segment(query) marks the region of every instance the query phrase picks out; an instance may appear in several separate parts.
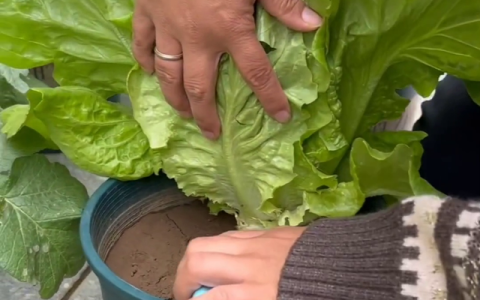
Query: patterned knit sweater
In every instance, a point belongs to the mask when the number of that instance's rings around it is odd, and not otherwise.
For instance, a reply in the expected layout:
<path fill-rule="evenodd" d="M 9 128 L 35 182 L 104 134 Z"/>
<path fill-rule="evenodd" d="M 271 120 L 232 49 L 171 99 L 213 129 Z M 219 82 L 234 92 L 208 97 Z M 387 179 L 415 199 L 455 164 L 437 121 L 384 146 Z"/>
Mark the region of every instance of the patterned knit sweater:
<path fill-rule="evenodd" d="M 347 219 L 326 219 L 320 220 L 310 226 L 295 244 L 286 262 L 280 282 L 279 299 L 284 300 L 418 300 L 480 300 L 480 203 L 462 201 L 451 199 L 442 200 L 435 197 L 428 196 L 407 199 L 400 205 L 379 213 Z"/>

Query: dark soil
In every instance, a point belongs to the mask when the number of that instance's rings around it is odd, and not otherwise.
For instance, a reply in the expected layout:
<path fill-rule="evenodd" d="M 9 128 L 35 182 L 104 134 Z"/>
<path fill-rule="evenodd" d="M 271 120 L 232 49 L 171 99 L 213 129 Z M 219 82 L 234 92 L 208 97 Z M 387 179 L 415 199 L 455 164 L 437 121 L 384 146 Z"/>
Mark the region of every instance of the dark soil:
<path fill-rule="evenodd" d="M 177 266 L 182 257 L 188 243 L 192 238 L 217 235 L 235 228 L 235 219 L 231 216 L 224 214 L 217 216 L 210 215 L 207 207 L 197 200 L 191 204 L 177 207 L 157 213 L 147 215 L 138 222 L 124 232 L 112 249 L 109 254 L 106 263 L 119 277 L 136 287 L 154 296 L 168 299 L 172 298 L 172 288 Z"/>

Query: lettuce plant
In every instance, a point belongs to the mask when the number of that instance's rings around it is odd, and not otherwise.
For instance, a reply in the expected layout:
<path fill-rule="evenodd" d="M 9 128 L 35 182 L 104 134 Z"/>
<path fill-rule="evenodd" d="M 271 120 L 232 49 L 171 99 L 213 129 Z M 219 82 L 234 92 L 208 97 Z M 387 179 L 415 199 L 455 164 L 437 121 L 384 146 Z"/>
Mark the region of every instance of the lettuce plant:
<path fill-rule="evenodd" d="M 307 0 L 308 4 L 325 17 L 325 25 L 316 32 L 305 34 L 292 32 L 259 8 L 257 18 L 257 33 L 265 48 L 292 106 L 293 120 L 284 126 L 270 119 L 241 77 L 229 55 L 223 57 L 217 89 L 217 101 L 223 130 L 221 138 L 214 142 L 204 139 L 194 122 L 181 119 L 166 103 L 155 78 L 142 72 L 136 65 L 131 49 L 131 19 L 134 2 L 128 0 L 70 1 L 0 0 L 0 62 L 16 68 L 26 69 L 51 63 L 55 64 L 55 77 L 61 88 L 34 88 L 27 92 L 28 104 L 16 104 L 2 112 L 3 132 L 12 140 L 26 128 L 35 131 L 58 147 L 79 167 L 96 174 L 124 180 L 134 180 L 163 171 L 187 194 L 208 199 L 212 212 L 225 211 L 236 215 L 240 229 L 303 224 L 317 218 L 355 215 L 368 197 L 379 196 L 399 199 L 410 196 L 438 192 L 419 176 L 423 132 L 372 132 L 372 127 L 382 121 L 398 119 L 409 102 L 396 94 L 395 90 L 411 85 L 423 96 L 431 95 L 440 75 L 446 72 L 466 80 L 474 98 L 478 100 L 480 75 L 480 39 L 475 37 L 480 30 L 480 5 L 474 1 L 454 0 Z M 132 102 L 132 109 L 106 102 L 110 95 L 128 93 Z M 0 252 L 0 266 L 5 268 L 5 260 Z M 45 285 L 52 283 L 44 277 L 38 281 Z"/>

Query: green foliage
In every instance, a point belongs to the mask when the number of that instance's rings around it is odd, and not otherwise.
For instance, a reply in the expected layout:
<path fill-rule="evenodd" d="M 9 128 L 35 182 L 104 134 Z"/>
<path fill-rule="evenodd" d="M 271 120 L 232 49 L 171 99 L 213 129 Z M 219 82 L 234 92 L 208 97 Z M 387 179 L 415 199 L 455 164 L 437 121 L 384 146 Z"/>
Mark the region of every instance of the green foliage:
<path fill-rule="evenodd" d="M 0 201 L 3 215 L 10 210 L 17 221 L 25 224 L 28 246 L 13 251 L 20 253 L 45 242 L 33 228 L 42 228 L 42 217 L 18 211 L 11 191 L 20 188 L 12 185 L 26 183 L 18 174 L 30 159 L 34 168 L 47 166 L 38 156 L 28 156 L 35 151 L 24 146 L 36 136 L 38 148 L 55 146 L 62 150 L 73 162 L 87 171 L 123 180 L 133 180 L 163 171 L 188 195 L 208 198 L 213 212 L 223 210 L 235 214 L 241 228 L 252 228 L 303 224 L 320 217 L 338 217 L 355 215 L 369 196 L 384 196 L 390 200 L 437 192 L 419 176 L 422 133 L 408 132 L 372 134 L 370 129 L 380 121 L 398 119 L 408 103 L 394 92 L 412 84 L 421 95 L 428 96 L 435 88 L 441 73 L 447 73 L 465 80 L 473 98 L 479 103 L 480 59 L 479 19 L 480 5 L 474 1 L 428 0 L 307 0 L 308 4 L 325 16 L 325 25 L 316 32 L 303 34 L 290 31 L 262 10 L 258 9 L 257 24 L 258 38 L 272 49 L 268 54 L 292 106 L 293 118 L 289 124 L 282 125 L 269 118 L 227 54 L 222 61 L 217 88 L 217 102 L 223 130 L 221 138 L 214 142 L 205 140 L 194 122 L 179 118 L 166 102 L 155 78 L 142 72 L 135 64 L 131 49 L 131 19 L 134 3 L 130 0 L 70 1 L 0 0 L 0 62 L 16 68 L 26 69 L 54 63 L 56 80 L 62 85 L 58 88 L 30 88 L 27 94 L 14 92 L 19 101 L 9 101 L 1 115 L 4 124 L 1 148 L 7 148 L 13 159 L 0 160 L 5 186 Z M 53 294 L 60 276 L 71 274 L 77 265 L 67 266 L 66 260 L 56 262 L 53 275 L 29 277 L 36 272 L 16 256 L 16 264 L 21 268 L 12 268 L 2 259 L 6 252 L 0 252 L 0 265 L 21 280 L 37 279 L 41 284 L 44 298 Z M 133 104 L 133 112 L 104 100 L 110 95 L 128 92 Z M 54 165 L 47 174 L 52 185 L 61 168 Z M 46 209 L 49 205 L 23 201 L 29 208 Z M 73 212 L 81 201 L 72 201 L 68 205 Z M 80 199 L 85 196 L 78 189 L 71 198 Z M 54 237 L 64 241 L 70 239 L 65 235 Z M 67 216 L 66 210 L 58 210 L 59 214 Z M 36 177 L 28 182 L 47 179 Z M 49 249 L 55 247 L 52 239 Z"/>

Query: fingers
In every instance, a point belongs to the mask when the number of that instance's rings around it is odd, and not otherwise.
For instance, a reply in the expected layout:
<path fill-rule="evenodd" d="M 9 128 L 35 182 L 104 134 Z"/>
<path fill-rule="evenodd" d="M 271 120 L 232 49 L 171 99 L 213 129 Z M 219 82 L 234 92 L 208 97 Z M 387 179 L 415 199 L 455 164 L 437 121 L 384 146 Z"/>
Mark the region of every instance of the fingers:
<path fill-rule="evenodd" d="M 235 284 L 231 285 L 226 285 L 215 287 L 207 293 L 199 297 L 194 300 L 226 300 L 224 299 L 233 300 L 241 300 L 254 299 L 259 295 L 263 295 L 262 291 L 257 288 L 242 284 Z M 274 299 L 275 297 L 271 298 L 265 298 L 268 299 Z"/>
<path fill-rule="evenodd" d="M 175 109 L 176 109 L 181 117 L 188 118 L 192 117 L 192 115 L 188 99 L 183 86 L 183 60 L 173 61 L 163 60 L 155 54 L 155 72 L 160 84 L 163 93 L 168 103 Z M 182 48 L 180 43 L 174 38 L 160 30 L 157 30 L 156 37 L 156 46 L 157 50 L 164 54 L 175 55 L 182 53 Z"/>
<path fill-rule="evenodd" d="M 261 237 L 265 239 L 284 239 L 299 238 L 298 230 L 303 231 L 303 227 L 290 228 L 288 227 L 280 227 L 270 231 L 260 230 L 238 231 L 229 231 L 217 236 L 209 237 L 202 237 L 191 240 L 187 248 L 185 255 L 187 255 L 204 252 L 229 254 L 230 255 L 245 255 L 253 252 L 257 250 L 257 248 L 251 244 L 249 240 Z"/>
<path fill-rule="evenodd" d="M 224 235 L 218 235 L 220 236 L 208 237 L 204 237 L 198 238 L 191 240 L 187 248 L 185 255 L 189 255 L 193 253 L 204 252 L 221 253 L 234 255 L 241 254 L 247 252 L 245 248 L 246 244 L 242 239 L 230 236 Z"/>
<path fill-rule="evenodd" d="M 201 252 L 191 255 L 185 256 L 179 265 L 175 282 L 173 288 L 174 298 L 177 300 L 185 300 L 189 299 L 195 291 L 203 285 L 211 287 L 221 285 L 242 283 L 243 278 L 248 278 L 248 268 L 245 268 L 245 259 L 241 257 L 226 254 Z"/>
<path fill-rule="evenodd" d="M 246 239 L 258 237 L 266 233 L 265 232 L 264 230 L 248 230 L 240 231 L 236 230 L 234 231 L 229 231 L 222 234 L 219 236 L 226 236 L 241 239 Z"/>
<path fill-rule="evenodd" d="M 144 71 L 152 75 L 154 71 L 154 57 L 153 50 L 155 42 L 155 29 L 154 25 L 150 19 L 137 8 L 136 8 L 134 13 L 133 22 L 133 51 L 135 58 L 138 62 Z"/>
<path fill-rule="evenodd" d="M 290 107 L 286 96 L 279 82 L 268 58 L 258 39 L 253 32 L 251 35 L 233 44 L 229 50 L 240 72 L 258 98 L 267 113 L 276 120 L 281 123 L 287 123 L 290 119 Z"/>
<path fill-rule="evenodd" d="M 277 238 L 294 238 L 298 237 L 298 230 L 303 231 L 305 227 L 290 227 L 284 226 L 286 227 L 278 227 L 272 230 L 264 231 L 266 230 L 253 230 L 233 231 L 229 231 L 224 233 L 219 236 L 229 237 L 237 239 L 250 239 L 259 237 L 263 236 L 267 236 Z"/>
<path fill-rule="evenodd" d="M 192 51 L 185 49 L 184 58 L 184 87 L 190 103 L 192 114 L 203 134 L 207 139 L 215 140 L 220 136 L 221 128 L 220 120 L 218 116 L 215 98 L 218 69 L 218 63 L 221 53 L 208 52 L 200 50 Z"/>
<path fill-rule="evenodd" d="M 260 0 L 261 5 L 273 16 L 290 28 L 297 31 L 306 32 L 315 30 L 321 26 L 324 20 L 315 12 L 312 9 L 308 8 L 302 0 Z"/>

